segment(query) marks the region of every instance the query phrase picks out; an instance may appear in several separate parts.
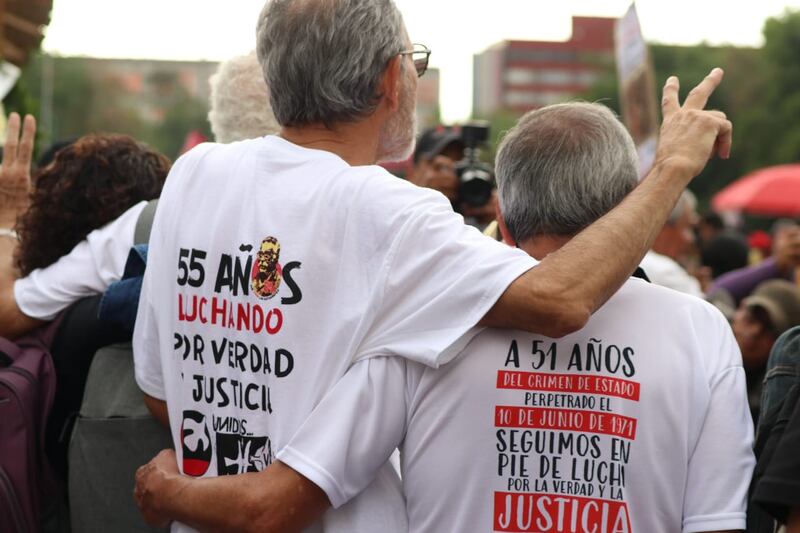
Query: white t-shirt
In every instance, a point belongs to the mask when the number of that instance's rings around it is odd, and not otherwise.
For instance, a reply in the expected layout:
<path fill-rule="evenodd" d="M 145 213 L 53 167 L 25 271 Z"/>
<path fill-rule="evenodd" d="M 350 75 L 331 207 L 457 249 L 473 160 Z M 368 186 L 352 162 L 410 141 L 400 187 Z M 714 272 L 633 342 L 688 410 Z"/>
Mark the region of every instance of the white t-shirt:
<path fill-rule="evenodd" d="M 134 205 L 113 221 L 102 227 L 89 233 L 86 238 L 74 247 L 72 251 L 48 267 L 34 270 L 26 277 L 16 280 L 14 284 L 14 296 L 18 307 L 27 316 L 41 320 L 52 320 L 60 312 L 82 298 L 103 293 L 110 284 L 121 279 L 134 239 L 136 223 L 148 201 L 143 201 Z"/>
<path fill-rule="evenodd" d="M 226 145 L 202 144 L 177 161 L 167 180 L 154 221 L 134 339 L 137 382 L 145 393 L 167 401 L 176 451 L 182 472 L 198 477 L 260 470 L 267 466 L 326 392 L 339 380 L 354 360 L 394 353 L 433 366 L 450 360 L 471 340 L 471 330 L 513 280 L 536 264 L 526 254 L 490 240 L 463 223 L 442 194 L 404 182 L 377 166 L 352 167 L 332 153 L 302 148 L 274 136 Z M 394 526 L 376 523 L 373 530 Z"/>
<path fill-rule="evenodd" d="M 400 443 L 410 532 L 470 531 L 605 532 L 666 533 L 745 529 L 746 494 L 753 467 L 752 431 L 740 354 L 727 322 L 711 304 L 632 278 L 580 331 L 557 340 L 518 331 L 486 330 L 476 336 L 456 360 L 436 371 L 395 357 L 373 359 L 356 364 L 317 408 L 278 458 L 319 485 L 332 498 L 345 501 L 368 481 L 386 453 Z"/>
<path fill-rule="evenodd" d="M 698 297 L 703 298 L 704 296 L 699 280 L 688 273 L 681 265 L 671 258 L 665 255 L 659 254 L 650 249 L 644 257 L 640 265 L 652 282 L 665 287 Z"/>

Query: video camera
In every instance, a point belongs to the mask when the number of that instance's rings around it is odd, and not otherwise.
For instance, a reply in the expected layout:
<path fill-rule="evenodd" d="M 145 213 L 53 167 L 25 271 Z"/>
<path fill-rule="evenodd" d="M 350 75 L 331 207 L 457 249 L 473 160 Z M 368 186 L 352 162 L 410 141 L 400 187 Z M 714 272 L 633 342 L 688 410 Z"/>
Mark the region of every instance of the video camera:
<path fill-rule="evenodd" d="M 494 182 L 494 173 L 492 167 L 480 160 L 480 147 L 485 145 L 489 136 L 490 129 L 487 121 L 473 121 L 461 126 L 461 139 L 464 145 L 464 158 L 457 162 L 455 168 L 459 182 L 458 191 L 458 204 L 463 203 L 473 207 L 480 207 L 485 205 L 491 198 Z"/>

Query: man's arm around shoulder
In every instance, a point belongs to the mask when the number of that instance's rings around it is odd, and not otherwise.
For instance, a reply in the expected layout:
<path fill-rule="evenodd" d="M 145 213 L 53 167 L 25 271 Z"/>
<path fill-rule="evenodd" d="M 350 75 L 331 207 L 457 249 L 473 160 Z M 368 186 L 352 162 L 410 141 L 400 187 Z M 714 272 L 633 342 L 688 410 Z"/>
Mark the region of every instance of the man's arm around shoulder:
<path fill-rule="evenodd" d="M 163 450 L 151 461 L 137 470 L 134 495 L 137 505 L 148 523 L 155 526 L 165 526 L 174 519 L 201 530 L 273 533 L 300 531 L 318 519 L 330 505 L 327 495 L 318 486 L 278 460 L 262 472 L 201 479 L 190 479 L 180 474 L 174 450 Z M 145 403 L 155 418 L 168 429 L 169 425 L 166 402 L 145 394 Z"/>
<path fill-rule="evenodd" d="M 655 166 L 634 191 L 619 205 L 512 283 L 480 324 L 486 326 L 517 328 L 554 337 L 560 337 L 584 327 L 591 315 L 615 293 L 632 273 L 650 247 L 684 188 L 703 168 L 716 149 L 721 157 L 727 158 L 730 152 L 732 125 L 720 111 L 703 111 L 710 95 L 722 80 L 722 70 L 714 69 L 689 95 L 682 107 L 678 101 L 678 80 L 674 77 L 669 78 L 665 87 L 662 105 L 664 116 Z"/>

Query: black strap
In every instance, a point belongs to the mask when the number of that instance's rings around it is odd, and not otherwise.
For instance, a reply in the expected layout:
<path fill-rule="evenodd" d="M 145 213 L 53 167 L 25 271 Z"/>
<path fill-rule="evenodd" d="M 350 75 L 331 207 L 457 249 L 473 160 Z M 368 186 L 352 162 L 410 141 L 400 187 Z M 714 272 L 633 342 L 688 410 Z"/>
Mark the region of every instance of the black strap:
<path fill-rule="evenodd" d="M 637 267 L 632 276 L 633 277 L 637 278 L 642 279 L 647 282 L 650 282 L 650 280 L 643 269 L 641 267 Z"/>

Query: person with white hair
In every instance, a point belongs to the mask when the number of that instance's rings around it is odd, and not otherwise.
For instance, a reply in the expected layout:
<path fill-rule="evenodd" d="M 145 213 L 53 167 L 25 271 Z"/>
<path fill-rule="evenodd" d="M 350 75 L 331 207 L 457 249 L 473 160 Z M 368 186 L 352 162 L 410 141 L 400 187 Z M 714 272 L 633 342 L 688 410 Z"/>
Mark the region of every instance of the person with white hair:
<path fill-rule="evenodd" d="M 248 54 L 233 57 L 221 63 L 217 71 L 209 80 L 211 90 L 208 120 L 216 142 L 225 144 L 277 133 L 280 129 L 269 104 L 269 93 L 254 50 Z"/>
<path fill-rule="evenodd" d="M 373 163 L 406 157 L 413 145 L 415 80 L 426 71 L 429 49 L 411 43 L 398 10 L 390 0 L 273 0 L 267 3 L 258 24 L 257 49 L 281 134 L 231 145 L 210 145 L 190 151 L 173 167 L 156 217 L 134 340 L 137 379 L 154 413 L 170 423 L 176 451 L 164 452 L 140 471 L 135 495 L 147 519 L 158 524 L 174 519 L 197 528 L 261 528 L 282 513 L 265 512 L 258 479 L 265 466 L 287 468 L 278 454 L 302 421 L 353 361 L 392 354 L 433 366 L 448 362 L 472 338 L 476 324 L 519 328 L 558 337 L 579 329 L 632 272 L 685 185 L 702 169 L 719 138 L 722 156 L 728 155 L 731 126 L 722 113 L 703 110 L 708 97 L 721 80 L 723 72 L 714 69 L 680 106 L 676 77 L 665 86 L 664 119 L 655 169 L 619 206 L 538 264 L 523 252 L 484 238 L 476 229 L 467 227 L 442 195 L 395 178 Z M 149 482 L 180 472 L 205 478 L 180 490 L 200 491 L 168 502 L 191 507 L 164 511 Z M 371 530 L 397 526 L 375 521 Z"/>
<path fill-rule="evenodd" d="M 704 294 L 699 280 L 689 273 L 680 262 L 686 260 L 686 255 L 695 243 L 694 226 L 697 218 L 696 205 L 696 197 L 687 189 L 682 193 L 680 198 L 655 240 L 652 248 L 647 252 L 640 265 L 652 282 L 681 292 L 703 298 Z"/>

